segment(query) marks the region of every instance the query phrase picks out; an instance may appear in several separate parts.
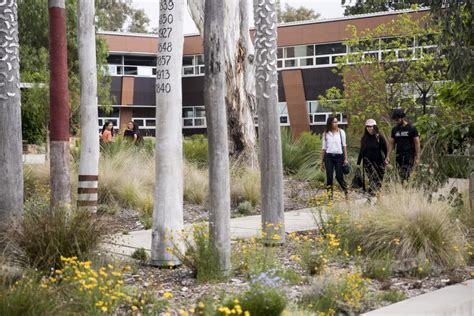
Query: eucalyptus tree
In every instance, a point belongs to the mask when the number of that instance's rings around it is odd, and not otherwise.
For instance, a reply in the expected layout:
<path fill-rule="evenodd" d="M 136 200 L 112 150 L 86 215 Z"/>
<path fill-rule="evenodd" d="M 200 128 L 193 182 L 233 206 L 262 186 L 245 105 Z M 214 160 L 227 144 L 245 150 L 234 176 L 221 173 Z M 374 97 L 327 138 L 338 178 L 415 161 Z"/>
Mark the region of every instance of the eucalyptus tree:
<path fill-rule="evenodd" d="M 97 134 L 98 108 L 97 101 L 97 76 L 96 61 L 95 28 L 94 24 L 95 16 L 95 10 L 94 1 L 86 0 L 77 0 L 78 24 L 78 30 L 77 35 L 78 41 L 79 67 L 81 86 L 81 143 L 78 182 L 78 197 L 77 202 L 79 207 L 86 207 L 93 211 L 97 211 L 98 178 L 99 166 L 99 140 Z"/>
<path fill-rule="evenodd" d="M 207 0 L 205 4 L 205 16 L 203 37 L 204 43 L 205 76 L 204 101 L 206 107 L 207 129 L 209 141 L 209 224 L 211 248 L 214 254 L 217 273 L 228 274 L 231 266 L 230 259 L 230 184 L 226 110 L 225 101 L 226 92 L 225 59 L 225 47 L 227 39 L 227 32 L 230 20 L 226 19 L 225 9 L 220 0 Z"/>
<path fill-rule="evenodd" d="M 222 2 L 226 24 L 226 40 L 223 44 L 225 59 L 226 103 L 227 107 L 228 131 L 231 155 L 239 162 L 250 167 L 258 168 L 258 161 L 256 151 L 256 135 L 254 123 L 255 107 L 255 81 L 254 50 L 249 31 L 250 24 L 249 9 L 251 0 L 229 0 Z M 205 0 L 194 0 L 187 2 L 191 15 L 198 28 L 200 34 L 204 34 L 204 14 Z"/>
<path fill-rule="evenodd" d="M 278 107 L 277 55 L 277 23 L 276 2 L 272 0 L 254 0 L 254 14 L 256 33 L 255 37 L 256 57 L 256 90 L 260 149 L 261 153 L 260 158 L 261 185 L 262 195 L 262 221 L 265 243 L 270 244 L 283 244 L 285 239 L 283 193 L 283 174 L 280 129 Z"/>
<path fill-rule="evenodd" d="M 21 115 L 20 102 L 19 59 L 19 47 L 17 13 L 17 5 L 16 1 L 4 1 L 0 3 L 0 44 L 0 54 L 1 58 L 0 67 L 0 178 L 3 182 L 0 186 L 0 223 L 5 223 L 8 217 L 21 214 L 23 207 L 23 178 L 22 155 Z"/>
<path fill-rule="evenodd" d="M 182 136 L 182 86 L 181 81 L 182 59 L 184 40 L 183 27 L 186 4 L 185 0 L 160 0 L 160 8 L 158 38 L 158 49 L 156 79 L 156 101 L 157 105 L 156 112 L 156 174 L 151 257 L 153 266 L 170 266 L 182 264 L 178 258 L 166 249 L 175 247 L 182 248 L 180 232 L 183 228 L 183 171 Z"/>

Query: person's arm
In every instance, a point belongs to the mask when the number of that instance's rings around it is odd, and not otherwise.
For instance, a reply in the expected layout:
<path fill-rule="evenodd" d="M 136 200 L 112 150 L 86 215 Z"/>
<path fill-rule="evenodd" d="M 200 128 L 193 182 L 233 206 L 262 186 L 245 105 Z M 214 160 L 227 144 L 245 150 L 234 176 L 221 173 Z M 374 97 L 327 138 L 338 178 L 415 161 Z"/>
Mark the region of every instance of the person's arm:
<path fill-rule="evenodd" d="M 343 136 L 343 149 L 344 159 L 344 163 L 343 163 L 344 165 L 348 164 L 348 160 L 347 147 L 347 140 L 345 131 L 342 130 Z"/>
<path fill-rule="evenodd" d="M 133 135 L 133 139 L 132 143 L 135 143 L 137 141 L 138 137 L 137 133 L 134 133 Z"/>
<path fill-rule="evenodd" d="M 324 163 L 324 157 L 326 152 L 327 146 L 325 139 L 326 134 L 324 133 L 323 132 L 322 139 L 322 147 L 321 154 L 320 169 L 323 170 L 325 168 Z"/>
<path fill-rule="evenodd" d="M 363 154 L 363 143 L 361 139 L 361 144 L 359 153 L 357 161 L 357 165 L 361 165 L 360 164 L 362 160 Z"/>
<path fill-rule="evenodd" d="M 394 148 L 395 142 L 394 138 L 391 138 L 388 144 L 388 148 L 387 153 L 385 160 L 385 164 L 388 165 L 390 162 L 390 155 Z"/>
<path fill-rule="evenodd" d="M 379 136 L 380 142 L 380 149 L 384 156 L 385 157 L 387 157 L 387 143 L 385 139 L 382 135 Z"/>
<path fill-rule="evenodd" d="M 415 160 L 415 166 L 418 166 L 420 162 L 421 150 L 420 140 L 419 136 L 415 137 L 414 136 L 415 149 L 416 153 Z"/>

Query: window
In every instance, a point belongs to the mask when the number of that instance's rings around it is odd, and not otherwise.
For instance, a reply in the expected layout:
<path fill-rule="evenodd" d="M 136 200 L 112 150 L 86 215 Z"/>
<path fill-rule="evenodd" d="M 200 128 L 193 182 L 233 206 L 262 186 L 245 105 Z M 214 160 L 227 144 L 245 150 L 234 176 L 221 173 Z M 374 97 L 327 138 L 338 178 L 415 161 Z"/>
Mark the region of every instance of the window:
<path fill-rule="evenodd" d="M 287 103 L 285 102 L 280 102 L 278 103 L 279 109 L 280 126 L 281 125 L 289 125 L 289 118 L 288 114 Z"/>
<path fill-rule="evenodd" d="M 110 64 L 118 65 L 122 65 L 122 55 L 109 55 L 107 58 L 107 63 Z"/>
<path fill-rule="evenodd" d="M 330 64 L 330 57 L 317 57 L 316 60 L 316 65 L 329 64 Z"/>
<path fill-rule="evenodd" d="M 154 56 L 137 56 L 131 55 L 129 56 L 124 56 L 124 63 L 125 65 L 142 66 L 156 66 L 156 57 Z"/>
<path fill-rule="evenodd" d="M 310 125 L 325 125 L 327 120 L 330 115 L 333 115 L 333 111 L 330 109 L 322 107 L 317 100 L 312 101 L 307 101 L 307 105 L 309 117 Z M 347 118 L 341 113 L 335 113 L 338 119 L 341 124 L 347 124 Z M 333 100 L 330 102 L 338 102 L 338 100 Z"/>
<path fill-rule="evenodd" d="M 342 54 L 346 53 L 346 46 L 341 43 L 335 43 L 331 44 L 324 44 L 316 45 L 316 55 L 321 55 L 338 54 Z"/>
<path fill-rule="evenodd" d="M 184 56 L 183 59 L 183 75 L 186 76 L 194 76 L 204 74 L 204 56 L 202 55 L 190 55 L 188 56 Z"/>
<path fill-rule="evenodd" d="M 206 127 L 205 108 L 204 106 L 187 106 L 182 108 L 183 126 L 185 128 L 202 127 Z"/>
<path fill-rule="evenodd" d="M 136 75 L 138 74 L 137 69 L 137 67 L 126 67 L 128 66 L 124 67 L 124 74 L 127 75 Z"/>

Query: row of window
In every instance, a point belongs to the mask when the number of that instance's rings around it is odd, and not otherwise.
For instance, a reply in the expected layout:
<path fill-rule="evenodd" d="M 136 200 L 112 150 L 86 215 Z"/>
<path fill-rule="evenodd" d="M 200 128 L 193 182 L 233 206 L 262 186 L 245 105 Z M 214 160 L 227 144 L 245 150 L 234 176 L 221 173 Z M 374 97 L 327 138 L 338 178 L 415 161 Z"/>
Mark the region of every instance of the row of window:
<path fill-rule="evenodd" d="M 182 112 L 183 128 L 206 128 L 207 124 L 205 114 L 205 106 L 184 106 Z M 307 101 L 307 105 L 309 117 L 310 125 L 324 125 L 328 117 L 332 112 L 328 109 L 321 107 L 318 101 Z M 140 129 L 155 129 L 156 125 L 156 119 L 148 117 L 134 117 L 133 121 L 138 125 Z M 278 102 L 280 122 L 281 126 L 289 126 L 290 124 L 288 113 L 287 104 L 286 102 Z M 112 116 L 105 117 L 100 117 L 98 121 L 100 130 L 106 122 L 111 121 L 114 125 L 114 127 L 119 128 L 120 124 L 120 119 L 117 114 Z M 347 123 L 346 117 L 339 113 L 338 114 L 338 118 L 341 123 Z M 256 117 L 254 119 L 255 125 L 258 125 L 258 121 Z"/>
<path fill-rule="evenodd" d="M 393 60 L 393 54 L 396 54 L 395 59 L 417 58 L 421 57 L 424 52 L 435 49 L 434 35 L 427 35 L 401 39 L 397 37 L 390 37 L 365 41 L 360 41 L 359 44 L 349 48 L 342 43 L 316 44 L 284 47 L 278 48 L 277 55 L 277 65 L 278 69 L 309 67 L 324 67 L 335 66 L 339 61 L 339 57 L 346 55 L 348 52 L 365 51 L 365 55 L 375 57 L 380 61 L 389 59 Z M 110 75 L 123 75 L 146 76 L 152 77 L 156 75 L 156 56 L 152 55 L 148 56 L 126 55 L 109 55 L 108 59 L 109 71 Z M 183 61 L 182 76 L 193 76 L 204 75 L 204 56 L 200 54 L 183 56 Z"/>

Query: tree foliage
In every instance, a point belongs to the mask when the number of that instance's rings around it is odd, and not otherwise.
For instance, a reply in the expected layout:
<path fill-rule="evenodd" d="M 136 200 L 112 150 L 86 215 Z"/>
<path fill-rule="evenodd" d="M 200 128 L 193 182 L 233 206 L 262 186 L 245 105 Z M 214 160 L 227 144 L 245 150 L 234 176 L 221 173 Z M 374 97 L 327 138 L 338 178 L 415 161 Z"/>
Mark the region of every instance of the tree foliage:
<path fill-rule="evenodd" d="M 48 0 L 18 0 L 18 12 L 20 47 L 20 74 L 21 82 L 34 84 L 32 88 L 22 89 L 22 123 L 23 137 L 27 142 L 39 144 L 45 142 L 49 116 L 49 42 Z M 76 133 L 79 127 L 80 86 L 79 73 L 79 62 L 77 46 L 77 4 L 75 0 L 66 1 L 68 64 L 69 88 L 71 111 L 70 124 L 72 133 Z M 97 50 L 98 95 L 100 104 L 106 106 L 111 105 L 110 94 L 110 80 L 103 71 L 103 66 L 107 64 L 107 46 L 103 39 L 97 38 L 96 44 Z"/>
<path fill-rule="evenodd" d="M 296 8 L 291 6 L 286 2 L 282 10 L 279 2 L 277 8 L 278 22 L 291 22 L 309 20 L 317 19 L 320 17 L 320 13 L 315 13 L 313 9 L 306 8 L 302 6 Z"/>
<path fill-rule="evenodd" d="M 345 8 L 344 15 L 346 16 L 351 15 L 371 13 L 386 11 L 400 10 L 405 9 L 409 9 L 414 5 L 427 6 L 430 1 L 428 0 L 406 0 L 402 1 L 388 0 L 355 0 L 354 2 L 350 1 L 342 0 L 342 5 L 348 3 Z"/>
<path fill-rule="evenodd" d="M 438 49 L 422 47 L 436 44 L 438 35 L 436 27 L 430 21 L 428 15 L 416 20 L 408 14 L 403 14 L 399 18 L 385 24 L 380 25 L 373 29 L 358 30 L 353 26 L 349 26 L 352 36 L 344 43 L 350 47 L 350 52 L 339 60 L 338 72 L 343 77 L 344 91 L 334 88 L 329 89 L 324 97 L 320 98 L 322 105 L 348 114 L 350 127 L 356 134 L 360 134 L 360 128 L 366 119 L 373 118 L 377 120 L 380 128 L 386 132 L 390 126 L 390 112 L 392 108 L 401 107 L 407 110 L 412 116 L 416 116 L 427 110 L 427 106 L 432 102 L 428 97 L 432 94 L 436 83 L 445 78 L 446 66 L 446 61 Z M 378 55 L 379 48 L 382 53 Z"/>
<path fill-rule="evenodd" d="M 99 17 L 98 22 L 98 29 L 105 31 L 111 31 L 122 32 L 126 31 L 134 33 L 146 33 L 150 21 L 143 9 L 136 9 L 131 6 L 130 1 L 118 0 L 99 0 L 96 5 L 97 7 L 96 13 Z M 124 27 L 128 24 L 127 28 Z"/>

